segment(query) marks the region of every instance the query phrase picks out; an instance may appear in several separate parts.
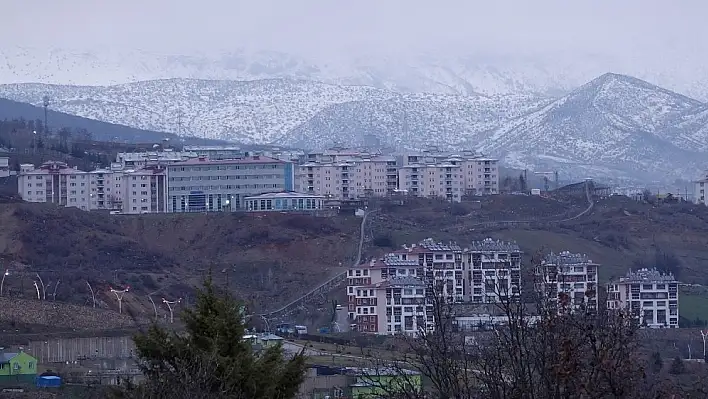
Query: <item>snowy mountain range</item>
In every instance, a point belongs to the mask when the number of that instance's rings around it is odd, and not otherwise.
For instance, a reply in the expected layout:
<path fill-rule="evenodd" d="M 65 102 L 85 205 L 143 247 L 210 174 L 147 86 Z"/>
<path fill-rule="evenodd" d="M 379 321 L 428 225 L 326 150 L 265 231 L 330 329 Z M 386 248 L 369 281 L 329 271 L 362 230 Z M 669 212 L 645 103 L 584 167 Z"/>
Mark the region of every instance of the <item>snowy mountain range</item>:
<path fill-rule="evenodd" d="M 557 83 L 522 76 L 528 70 L 466 69 L 466 75 L 452 63 L 434 73 L 392 65 L 385 69 L 368 67 L 347 78 L 344 70 L 330 64 L 327 69 L 275 53 L 269 58 L 260 53 L 263 62 L 243 62 L 244 56 L 221 59 L 222 64 L 213 65 L 196 56 L 191 58 L 165 56 L 160 63 L 142 65 L 141 78 L 174 67 L 173 76 L 225 77 L 251 78 L 247 81 L 173 78 L 103 86 L 52 85 L 37 83 L 0 84 L 0 97 L 40 106 L 44 94 L 51 98 L 51 109 L 74 115 L 149 130 L 250 143 L 266 143 L 319 149 L 333 145 L 361 145 L 373 138 L 387 147 L 421 149 L 431 145 L 446 149 L 475 148 L 503 159 L 507 166 L 535 170 L 560 170 L 564 178 L 600 177 L 631 180 L 672 182 L 676 179 L 694 179 L 708 164 L 708 104 L 626 75 L 604 74 L 574 89 L 567 86 L 593 67 L 555 78 Z M 130 70 L 131 58 L 104 63 L 91 54 L 84 54 L 85 62 L 74 65 L 90 80 L 101 81 L 106 75 L 128 80 L 121 72 Z M 42 68 L 32 65 L 22 68 L 10 68 L 0 60 L 0 78 L 21 81 Z M 77 74 L 57 63 L 45 80 L 66 80 Z M 78 59 L 59 52 L 50 59 Z M 396 71 L 398 78 L 391 78 L 387 71 Z M 110 65 L 121 65 L 120 71 Z"/>
<path fill-rule="evenodd" d="M 662 69 L 648 68 L 650 64 L 634 58 L 630 60 L 595 54 L 568 54 L 564 53 L 503 55 L 496 53 L 478 53 L 453 56 L 443 53 L 407 54 L 389 54 L 381 56 L 340 55 L 336 58 L 321 58 L 298 56 L 284 52 L 240 49 L 216 53 L 164 54 L 137 50 L 44 48 L 10 46 L 6 44 L 0 47 L 0 83 L 36 83 L 86 85 L 112 85 L 140 81 L 178 78 L 216 80 L 256 80 L 281 78 L 311 80 L 337 85 L 366 86 L 407 93 L 434 93 L 464 95 L 484 94 L 488 95 L 530 93 L 548 96 L 556 96 L 564 94 L 609 70 L 637 77 L 708 102 L 708 67 L 673 63 Z"/>

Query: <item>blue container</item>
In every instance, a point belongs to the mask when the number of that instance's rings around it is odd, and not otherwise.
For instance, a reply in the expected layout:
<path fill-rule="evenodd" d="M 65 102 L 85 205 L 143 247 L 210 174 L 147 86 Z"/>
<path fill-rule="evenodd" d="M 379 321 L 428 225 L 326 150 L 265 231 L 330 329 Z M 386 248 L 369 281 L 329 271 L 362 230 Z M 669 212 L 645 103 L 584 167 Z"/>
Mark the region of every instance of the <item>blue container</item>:
<path fill-rule="evenodd" d="M 61 377 L 57 376 L 38 376 L 36 379 L 36 386 L 42 388 L 53 388 L 61 386 Z"/>

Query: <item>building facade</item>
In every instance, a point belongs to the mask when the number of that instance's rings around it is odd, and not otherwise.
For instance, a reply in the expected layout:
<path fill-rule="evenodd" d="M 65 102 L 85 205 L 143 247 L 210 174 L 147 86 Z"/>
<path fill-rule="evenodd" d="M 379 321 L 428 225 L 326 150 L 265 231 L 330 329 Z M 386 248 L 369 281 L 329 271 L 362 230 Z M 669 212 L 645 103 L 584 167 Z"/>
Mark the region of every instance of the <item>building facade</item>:
<path fill-rule="evenodd" d="M 624 277 L 610 281 L 607 286 L 608 297 L 607 306 L 611 309 L 626 309 L 639 317 L 642 325 L 651 328 L 678 328 L 679 308 L 679 293 L 678 289 L 679 283 L 671 274 L 662 273 L 655 269 L 641 269 L 634 272 L 630 270 Z"/>
<path fill-rule="evenodd" d="M 428 239 L 387 254 L 382 258 L 369 261 L 350 269 L 347 276 L 348 314 L 358 331 L 379 334 L 393 334 L 400 333 L 414 335 L 423 330 L 431 330 L 434 326 L 434 312 L 435 300 L 447 303 L 493 303 L 503 298 L 518 300 L 520 292 L 521 251 L 516 244 L 493 240 L 488 238 L 464 248 L 455 243 L 441 243 Z"/>
<path fill-rule="evenodd" d="M 65 162 L 47 162 L 36 168 L 31 164 L 23 164 L 18 175 L 18 191 L 23 200 L 30 202 L 47 202 L 69 207 L 76 207 L 83 210 L 117 210 L 127 214 L 166 212 L 166 171 L 164 167 L 150 166 L 140 169 L 123 169 L 121 164 L 112 164 L 110 169 L 99 169 L 88 172 L 69 167 Z"/>
<path fill-rule="evenodd" d="M 272 192 L 293 191 L 294 181 L 293 163 L 262 156 L 252 156 L 238 159 L 222 160 L 212 160 L 202 157 L 167 165 L 168 187 L 168 212 L 191 212 L 234 211 L 245 207 L 244 197 Z"/>
<path fill-rule="evenodd" d="M 121 212 L 125 214 L 160 213 L 167 212 L 167 172 L 165 166 L 148 166 L 141 169 L 123 171 L 120 175 L 120 182 L 122 193 L 120 200 L 120 204 Z"/>
<path fill-rule="evenodd" d="M 598 269 L 599 265 L 590 259 L 586 255 L 565 251 L 558 254 L 552 253 L 545 256 L 536 270 L 537 281 L 536 289 L 552 301 L 558 300 L 559 309 L 574 309 L 583 306 L 590 310 L 597 309 Z"/>
<path fill-rule="evenodd" d="M 325 196 L 305 194 L 294 192 L 281 192 L 279 193 L 267 193 L 254 196 L 250 196 L 244 197 L 244 206 L 247 211 L 261 212 L 276 211 L 284 212 L 285 211 L 315 211 L 324 209 Z"/>
<path fill-rule="evenodd" d="M 9 157 L 4 156 L 0 155 L 0 178 L 10 177 Z"/>
<path fill-rule="evenodd" d="M 76 207 L 83 210 L 90 210 L 90 180 L 88 174 L 75 168 L 70 167 L 64 162 L 48 161 L 36 168 L 31 164 L 21 164 L 18 176 L 18 192 L 23 200 L 29 202 L 51 203 L 68 207 Z"/>
<path fill-rule="evenodd" d="M 317 195 L 323 195 L 329 198 L 342 200 L 376 196 L 380 197 L 392 194 L 397 188 L 398 184 L 397 177 L 396 160 L 392 157 L 362 155 L 356 156 L 348 155 L 336 155 L 313 157 L 317 161 L 308 161 L 298 166 L 297 178 L 299 191 Z"/>
<path fill-rule="evenodd" d="M 400 192 L 420 197 L 441 198 L 451 201 L 460 201 L 464 195 L 490 195 L 499 193 L 499 179 L 498 160 L 484 157 L 472 151 L 464 151 L 458 154 L 434 151 L 388 155 L 374 154 L 348 149 L 336 148 L 322 152 L 310 153 L 303 156 L 297 172 L 296 187 L 298 191 L 327 196 L 336 199 L 355 199 L 370 196 L 385 196 Z"/>
<path fill-rule="evenodd" d="M 516 243 L 505 242 L 488 238 L 481 241 L 474 242 L 465 250 L 464 255 L 465 264 L 469 274 L 471 301 L 475 303 L 494 303 L 511 300 L 516 301 L 520 298 L 521 276 L 521 265 L 522 251 Z"/>

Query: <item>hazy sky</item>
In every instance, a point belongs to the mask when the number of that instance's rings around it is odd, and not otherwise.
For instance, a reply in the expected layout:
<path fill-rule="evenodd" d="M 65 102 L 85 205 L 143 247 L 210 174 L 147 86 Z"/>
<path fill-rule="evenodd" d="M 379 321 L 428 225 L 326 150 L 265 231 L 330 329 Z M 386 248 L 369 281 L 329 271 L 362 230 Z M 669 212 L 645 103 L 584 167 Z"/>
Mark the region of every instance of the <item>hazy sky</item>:
<path fill-rule="evenodd" d="M 506 53 L 523 52 L 527 53 L 569 51 L 597 52 L 613 56 L 631 54 L 647 57 L 671 53 L 674 57 L 703 58 L 708 48 L 704 26 L 708 8 L 707 0 L 483 0 L 251 0 L 2 0 L 3 23 L 0 27 L 0 48 L 9 45 L 47 46 L 86 49 L 104 46 L 183 53 L 197 49 L 208 50 L 245 47 L 288 51 L 295 54 L 332 56 L 369 53 L 411 53 L 437 51 L 447 53 L 473 53 L 479 51 Z"/>

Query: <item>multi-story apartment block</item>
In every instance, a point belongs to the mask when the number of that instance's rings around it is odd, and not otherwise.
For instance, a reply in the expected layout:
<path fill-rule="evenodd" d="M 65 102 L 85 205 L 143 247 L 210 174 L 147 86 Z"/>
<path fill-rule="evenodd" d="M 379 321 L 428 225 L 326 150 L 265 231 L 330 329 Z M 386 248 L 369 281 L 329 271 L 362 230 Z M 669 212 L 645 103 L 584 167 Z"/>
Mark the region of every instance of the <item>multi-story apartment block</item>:
<path fill-rule="evenodd" d="M 23 200 L 30 202 L 48 202 L 70 207 L 76 207 L 83 210 L 120 210 L 124 213 L 132 213 L 165 212 L 166 169 L 155 166 L 139 169 L 124 170 L 119 163 L 112 164 L 110 169 L 99 169 L 87 172 L 70 167 L 65 163 L 52 161 L 46 162 L 36 169 L 33 164 L 23 164 L 18 175 L 18 191 Z"/>
<path fill-rule="evenodd" d="M 294 172 L 292 163 L 263 156 L 251 156 L 238 159 L 211 160 L 201 157 L 167 165 L 168 175 L 168 212 L 198 212 L 239 210 L 245 206 L 243 197 L 272 192 L 293 191 Z"/>
<path fill-rule="evenodd" d="M 164 166 L 148 166 L 144 168 L 135 170 L 126 170 L 122 172 L 120 184 L 122 191 L 121 199 L 122 213 L 127 214 L 153 213 L 157 212 L 161 213 L 167 211 L 167 172 Z"/>
<path fill-rule="evenodd" d="M 521 278 L 521 258 L 522 252 L 518 244 L 488 238 L 481 241 L 473 242 L 464 252 L 463 259 L 469 274 L 471 301 L 475 303 L 496 303 L 501 301 L 518 300 L 520 296 Z"/>
<path fill-rule="evenodd" d="M 607 305 L 609 309 L 626 309 L 640 317 L 642 325 L 652 328 L 678 328 L 679 308 L 678 288 L 679 284 L 672 274 L 662 273 L 655 269 L 641 269 L 634 272 L 630 271 L 624 276 L 609 282 L 607 286 Z"/>
<path fill-rule="evenodd" d="M 9 161 L 9 157 L 4 156 L 0 156 L 0 178 L 8 177 L 10 174 Z"/>
<path fill-rule="evenodd" d="M 399 188 L 411 195 L 429 198 L 436 197 L 445 199 L 454 202 L 460 202 L 464 193 L 465 181 L 462 166 L 449 162 L 444 163 L 430 164 L 409 164 L 400 168 L 398 172 Z"/>
<path fill-rule="evenodd" d="M 598 269 L 599 265 L 583 254 L 572 253 L 565 251 L 558 254 L 551 253 L 544 257 L 540 264 L 536 269 L 537 280 L 536 289 L 549 299 L 558 301 L 559 306 L 571 309 L 584 305 L 590 310 L 597 309 Z"/>
<path fill-rule="evenodd" d="M 426 325 L 426 286 L 422 279 L 423 269 L 418 260 L 418 256 L 407 250 L 389 254 L 383 258 L 371 261 L 348 270 L 348 306 L 349 318 L 354 321 L 357 331 L 381 334 L 391 334 L 399 332 L 410 334 L 415 334 Z"/>
<path fill-rule="evenodd" d="M 38 169 L 33 164 L 21 164 L 18 176 L 18 192 L 23 200 L 29 202 L 43 202 L 56 204 L 69 207 L 76 207 L 83 210 L 90 210 L 90 180 L 88 174 L 75 168 L 69 167 L 66 163 L 53 161 L 43 163 Z"/>
<path fill-rule="evenodd" d="M 309 161 L 299 166 L 297 176 L 299 190 L 309 194 L 322 195 L 336 199 L 354 199 L 362 197 L 382 196 L 388 195 L 396 191 L 398 185 L 397 178 L 396 160 L 392 157 L 360 155 L 356 157 L 352 154 L 342 155 L 338 154 L 327 157 L 320 156 L 313 158 L 322 160 L 343 158 L 347 160 L 338 160 L 329 162 L 323 161 Z"/>
<path fill-rule="evenodd" d="M 359 331 L 380 334 L 404 333 L 415 334 L 423 328 L 432 329 L 434 324 L 434 300 L 438 298 L 448 303 L 461 303 L 465 302 L 492 303 L 511 295 L 513 300 L 519 298 L 521 251 L 516 244 L 487 239 L 476 242 L 464 249 L 455 243 L 437 243 L 430 238 L 421 242 L 390 253 L 379 259 L 365 263 L 348 270 L 348 313 Z"/>
<path fill-rule="evenodd" d="M 113 164 L 111 169 L 99 169 L 92 171 L 86 173 L 89 180 L 89 209 L 94 210 L 120 210 L 122 205 L 123 195 L 122 185 L 123 171 L 119 164 Z"/>
<path fill-rule="evenodd" d="M 465 195 L 490 195 L 499 193 L 499 178 L 498 159 L 487 158 L 480 154 L 470 150 L 459 153 L 448 153 L 436 151 L 426 151 L 419 153 L 404 154 L 399 156 L 399 163 L 401 166 L 418 165 L 423 164 L 427 165 L 444 164 L 451 164 L 461 166 L 464 177 L 463 190 Z M 406 189 L 402 184 L 399 188 Z"/>

